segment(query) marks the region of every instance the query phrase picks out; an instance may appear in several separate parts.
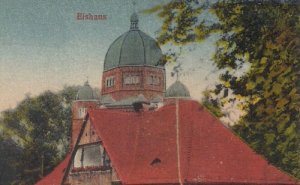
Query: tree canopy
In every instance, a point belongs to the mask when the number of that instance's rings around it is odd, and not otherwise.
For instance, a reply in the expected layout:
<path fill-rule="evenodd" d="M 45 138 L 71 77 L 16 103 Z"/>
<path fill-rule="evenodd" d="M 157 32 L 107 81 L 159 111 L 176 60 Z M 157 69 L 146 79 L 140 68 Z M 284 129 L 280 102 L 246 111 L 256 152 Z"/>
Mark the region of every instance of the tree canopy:
<path fill-rule="evenodd" d="M 221 109 L 229 103 L 236 103 L 238 108 L 244 113 L 239 122 L 231 128 L 259 153 L 263 155 L 273 164 L 299 178 L 300 178 L 300 98 L 299 94 L 300 82 L 300 65 L 299 61 L 300 51 L 300 19 L 299 14 L 300 10 L 299 1 L 214 1 L 180 0 L 170 2 L 164 5 L 158 5 L 144 12 L 149 13 L 156 13 L 163 22 L 158 35 L 159 44 L 170 44 L 174 46 L 186 46 L 190 44 L 200 43 L 210 35 L 218 35 L 219 39 L 216 43 L 216 50 L 212 59 L 217 68 L 223 71 L 215 88 L 210 90 L 210 95 L 205 95 L 205 104 L 211 103 L 213 108 L 212 112 L 216 112 L 216 104 Z M 239 73 L 245 66 L 249 66 L 244 73 Z M 172 55 L 166 57 L 172 60 Z M 219 117 L 221 112 L 217 111 Z"/>
<path fill-rule="evenodd" d="M 26 185 L 33 184 L 39 179 L 51 171 L 63 158 L 66 153 L 69 149 L 69 142 L 71 119 L 71 104 L 74 99 L 79 87 L 65 87 L 63 90 L 56 93 L 49 91 L 47 91 L 37 96 L 33 97 L 28 96 L 14 109 L 4 111 L 1 113 L 0 124 L 0 128 L 1 132 L 0 137 L 0 148 L 1 154 L 0 161 L 1 167 L 7 170 L 1 170 L 0 177 L 0 184 L 22 184 Z"/>

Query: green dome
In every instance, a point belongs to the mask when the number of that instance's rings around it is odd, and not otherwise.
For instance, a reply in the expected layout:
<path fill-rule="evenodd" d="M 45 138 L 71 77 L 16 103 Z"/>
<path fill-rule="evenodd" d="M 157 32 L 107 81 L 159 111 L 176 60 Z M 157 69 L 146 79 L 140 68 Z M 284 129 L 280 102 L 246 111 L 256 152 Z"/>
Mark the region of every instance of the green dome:
<path fill-rule="evenodd" d="M 179 81 L 177 81 L 171 85 L 166 91 L 166 95 L 164 95 L 168 98 L 173 97 L 188 97 L 186 98 L 190 97 L 190 95 L 189 91 L 185 85 Z"/>
<path fill-rule="evenodd" d="M 162 52 L 159 46 L 155 40 L 143 32 L 138 29 L 138 16 L 134 13 L 131 17 L 131 23 L 130 30 L 119 37 L 112 43 L 107 52 L 105 57 L 104 64 L 104 71 L 117 67 L 122 66 L 130 66 L 134 65 L 141 66 L 159 66 L 161 62 L 160 63 L 162 56 Z"/>
<path fill-rule="evenodd" d="M 77 94 L 76 99 L 77 100 L 95 100 L 97 99 L 95 95 L 94 96 L 94 92 L 93 90 L 90 86 L 87 81 L 86 81 L 83 87 L 80 88 Z"/>

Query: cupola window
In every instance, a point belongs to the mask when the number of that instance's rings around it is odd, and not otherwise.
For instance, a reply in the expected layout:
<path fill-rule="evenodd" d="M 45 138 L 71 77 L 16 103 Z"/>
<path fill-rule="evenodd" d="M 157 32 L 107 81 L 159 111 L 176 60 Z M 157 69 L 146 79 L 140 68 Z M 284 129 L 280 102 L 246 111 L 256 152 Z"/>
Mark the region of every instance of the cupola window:
<path fill-rule="evenodd" d="M 151 74 L 148 78 L 148 80 L 147 80 L 149 85 L 159 85 L 160 83 L 160 78 L 156 76 L 152 75 Z"/>
<path fill-rule="evenodd" d="M 106 87 L 110 87 L 114 86 L 115 82 L 115 80 L 113 76 L 109 77 L 107 77 L 106 80 Z"/>
<path fill-rule="evenodd" d="M 132 75 L 134 76 L 125 76 L 124 80 L 124 84 L 127 85 L 133 85 L 141 83 L 140 82 L 140 77 L 136 75 Z"/>
<path fill-rule="evenodd" d="M 86 108 L 85 108 L 80 108 L 78 114 L 79 118 L 84 118 L 85 114 L 86 116 L 87 110 Z"/>

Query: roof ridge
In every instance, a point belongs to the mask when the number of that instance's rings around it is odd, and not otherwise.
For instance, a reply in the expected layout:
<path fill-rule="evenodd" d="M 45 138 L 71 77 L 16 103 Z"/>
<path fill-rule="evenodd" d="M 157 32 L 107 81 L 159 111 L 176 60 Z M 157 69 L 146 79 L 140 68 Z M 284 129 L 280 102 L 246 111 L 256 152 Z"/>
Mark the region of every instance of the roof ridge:
<path fill-rule="evenodd" d="M 178 180 L 180 185 L 183 185 L 182 180 L 181 168 L 181 164 L 180 149 L 181 149 L 180 144 L 180 131 L 179 114 L 179 101 L 180 100 L 176 99 L 176 105 L 175 109 L 176 119 L 176 148 L 177 148 L 176 152 L 177 160 L 178 176 Z"/>

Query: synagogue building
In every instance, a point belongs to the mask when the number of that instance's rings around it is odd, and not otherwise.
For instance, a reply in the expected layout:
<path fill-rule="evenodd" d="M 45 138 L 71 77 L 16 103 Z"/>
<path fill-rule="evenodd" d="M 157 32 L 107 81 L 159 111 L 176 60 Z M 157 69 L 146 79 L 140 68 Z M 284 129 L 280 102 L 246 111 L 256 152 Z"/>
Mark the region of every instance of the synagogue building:
<path fill-rule="evenodd" d="M 72 124 L 70 150 L 63 161 L 49 174 L 39 181 L 36 185 L 146 185 L 150 184 L 165 185 L 169 184 L 230 185 L 288 185 L 297 184 L 296 180 L 284 172 L 273 166 L 261 156 L 256 153 L 238 137 L 227 128 L 198 102 L 192 99 L 186 86 L 178 80 L 166 89 L 166 71 L 162 60 L 163 56 L 162 51 L 155 40 L 138 28 L 139 19 L 135 12 L 130 18 L 129 30 L 117 38 L 109 47 L 105 57 L 101 88 L 101 96 L 96 96 L 87 81 L 78 92 L 77 96 L 73 103 L 72 112 Z"/>

